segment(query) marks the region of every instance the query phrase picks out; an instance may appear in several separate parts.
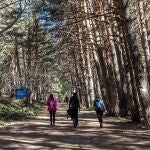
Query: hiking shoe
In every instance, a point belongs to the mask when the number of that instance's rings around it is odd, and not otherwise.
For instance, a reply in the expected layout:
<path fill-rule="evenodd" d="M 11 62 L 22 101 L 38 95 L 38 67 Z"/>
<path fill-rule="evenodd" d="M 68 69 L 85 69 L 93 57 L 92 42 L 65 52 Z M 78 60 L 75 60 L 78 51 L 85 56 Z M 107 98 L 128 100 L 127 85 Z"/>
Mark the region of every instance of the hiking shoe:
<path fill-rule="evenodd" d="M 76 128 L 77 126 L 76 121 L 77 120 L 73 119 L 73 127 Z"/>

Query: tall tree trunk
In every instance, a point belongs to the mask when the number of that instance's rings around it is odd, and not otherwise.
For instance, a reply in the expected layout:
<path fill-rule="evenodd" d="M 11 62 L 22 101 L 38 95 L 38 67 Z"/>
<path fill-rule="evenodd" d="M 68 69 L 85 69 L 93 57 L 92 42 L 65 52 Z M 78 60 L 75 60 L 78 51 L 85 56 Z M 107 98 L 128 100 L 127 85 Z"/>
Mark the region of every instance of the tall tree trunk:
<path fill-rule="evenodd" d="M 146 69 L 149 83 L 150 86 L 150 48 L 148 42 L 148 38 L 146 24 L 146 18 L 144 10 L 144 3 L 145 5 L 144 1 L 142 1 L 138 0 L 139 8 L 140 21 L 142 33 L 141 37 L 142 41 L 142 45 L 144 52 L 146 65 Z"/>
<path fill-rule="evenodd" d="M 131 56 L 131 62 L 132 60 L 133 67 L 135 74 L 135 79 L 138 93 L 140 101 L 140 103 L 142 107 L 142 111 L 144 119 L 145 125 L 148 127 L 146 128 L 150 128 L 150 93 L 148 84 L 148 80 L 144 71 L 144 68 L 142 63 L 141 56 L 139 49 L 136 43 L 136 36 L 133 30 L 132 29 L 132 22 L 130 14 L 127 0 L 117 0 L 118 4 L 118 8 L 122 8 L 120 10 L 120 14 L 125 18 L 127 18 L 124 21 L 124 25 L 123 27 L 125 28 L 127 39 L 128 37 L 128 42 L 130 50 Z"/>
<path fill-rule="evenodd" d="M 128 40 L 126 36 L 125 37 L 125 32 L 123 28 L 122 28 L 124 43 L 124 47 L 125 51 L 124 52 L 126 56 L 125 65 L 126 72 L 127 76 L 127 80 L 129 84 L 130 82 L 130 85 L 128 85 L 129 88 L 131 84 L 132 93 L 132 95 L 130 97 L 131 101 L 132 99 L 130 109 L 132 116 L 132 120 L 136 122 L 140 122 L 141 121 L 140 117 L 140 113 L 139 108 L 140 108 L 139 99 L 137 91 L 137 87 L 136 86 L 134 72 L 132 63 L 130 58 L 130 54 L 128 44 Z"/>
<path fill-rule="evenodd" d="M 17 32 L 15 34 L 15 41 L 14 45 L 15 45 L 14 53 L 14 57 L 17 69 L 17 72 L 19 77 L 18 78 L 20 86 L 22 86 L 22 79 L 21 75 L 20 62 L 19 58 L 18 45 Z"/>
<path fill-rule="evenodd" d="M 91 28 L 90 21 L 91 20 L 87 19 L 86 18 L 85 23 L 88 33 L 87 31 L 87 35 L 89 36 L 89 40 L 86 41 L 90 43 L 86 43 L 87 45 L 87 47 L 86 51 L 87 49 L 86 55 L 87 53 L 87 61 L 88 73 L 89 87 L 90 103 L 90 107 L 92 103 L 92 101 L 94 101 L 95 96 L 94 91 L 94 87 L 93 78 L 92 71 L 91 62 L 92 58 L 90 57 L 91 55 L 90 56 L 92 49 L 91 51 L 91 46 L 88 44 L 91 43 L 92 45 L 93 41 L 92 43 L 93 37 L 91 32 Z M 86 14 L 90 13 L 88 11 L 89 1 L 86 1 L 84 0 L 84 10 L 86 17 L 87 18 L 88 18 L 88 15 Z"/>

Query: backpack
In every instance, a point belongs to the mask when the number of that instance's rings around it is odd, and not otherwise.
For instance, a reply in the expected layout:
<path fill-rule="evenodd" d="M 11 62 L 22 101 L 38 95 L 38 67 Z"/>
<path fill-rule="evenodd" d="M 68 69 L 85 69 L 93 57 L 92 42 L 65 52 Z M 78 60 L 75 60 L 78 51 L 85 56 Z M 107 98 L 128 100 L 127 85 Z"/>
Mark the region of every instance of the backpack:
<path fill-rule="evenodd" d="M 96 112 L 97 110 L 101 110 L 103 113 L 105 110 L 105 108 L 103 100 L 98 99 L 96 100 L 95 100 L 94 104 Z"/>
<path fill-rule="evenodd" d="M 51 109 L 55 109 L 56 108 L 54 99 L 52 100 L 50 100 L 49 104 Z"/>

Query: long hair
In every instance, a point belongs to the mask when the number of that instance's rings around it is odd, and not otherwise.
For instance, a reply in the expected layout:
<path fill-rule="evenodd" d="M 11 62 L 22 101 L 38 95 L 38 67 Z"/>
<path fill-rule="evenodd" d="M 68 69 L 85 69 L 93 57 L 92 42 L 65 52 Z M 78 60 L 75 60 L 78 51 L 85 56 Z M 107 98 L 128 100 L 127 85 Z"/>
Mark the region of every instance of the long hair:
<path fill-rule="evenodd" d="M 49 98 L 54 99 L 54 98 L 53 94 L 50 94 Z"/>

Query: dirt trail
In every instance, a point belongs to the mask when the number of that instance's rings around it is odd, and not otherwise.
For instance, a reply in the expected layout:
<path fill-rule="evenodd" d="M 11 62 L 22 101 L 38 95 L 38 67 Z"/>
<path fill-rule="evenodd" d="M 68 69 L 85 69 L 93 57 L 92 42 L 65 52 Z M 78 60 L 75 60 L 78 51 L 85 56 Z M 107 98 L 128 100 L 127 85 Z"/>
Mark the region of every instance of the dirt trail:
<path fill-rule="evenodd" d="M 150 131 L 145 131 L 140 129 L 136 129 L 136 126 L 124 120 L 117 120 L 113 118 L 104 118 L 104 128 L 99 128 L 99 124 L 96 117 L 95 113 L 92 111 L 81 111 L 79 115 L 79 127 L 75 128 L 72 128 L 72 124 L 71 120 L 66 118 L 66 108 L 62 105 L 57 113 L 56 120 L 56 126 L 54 127 L 49 126 L 49 117 L 46 108 L 42 114 L 37 117 L 33 120 L 22 122 L 15 123 L 5 128 L 0 128 L 0 150 L 10 149 L 11 150 L 79 150 L 77 149 L 86 150 L 150 150 Z"/>

